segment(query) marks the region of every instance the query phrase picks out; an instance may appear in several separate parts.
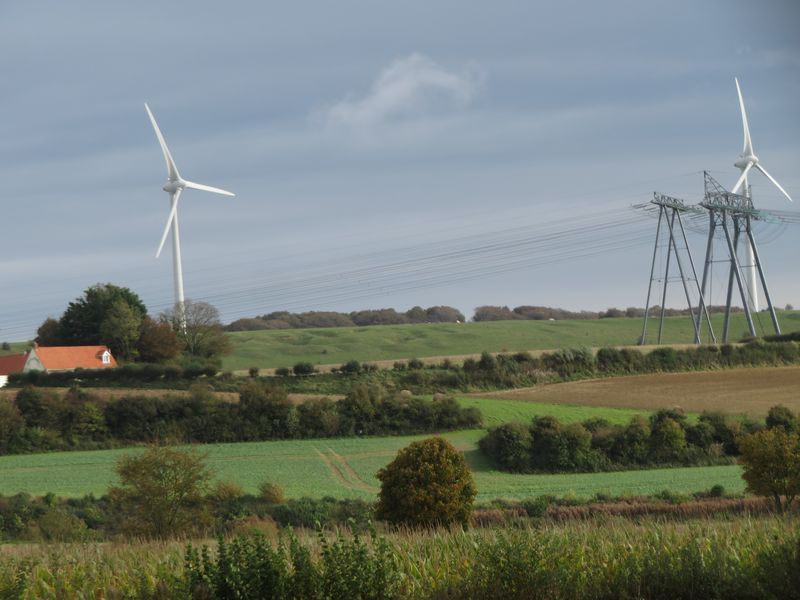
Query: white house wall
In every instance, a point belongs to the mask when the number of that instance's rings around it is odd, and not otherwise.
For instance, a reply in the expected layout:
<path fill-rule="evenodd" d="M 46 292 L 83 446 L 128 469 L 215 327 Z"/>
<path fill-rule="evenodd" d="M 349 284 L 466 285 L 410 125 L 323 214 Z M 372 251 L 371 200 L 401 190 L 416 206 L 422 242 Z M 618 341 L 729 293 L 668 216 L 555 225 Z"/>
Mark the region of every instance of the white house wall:
<path fill-rule="evenodd" d="M 23 372 L 38 371 L 45 371 L 44 366 L 40 359 L 36 356 L 35 349 L 34 349 L 29 352 L 28 357 L 25 364 L 23 368 Z"/>

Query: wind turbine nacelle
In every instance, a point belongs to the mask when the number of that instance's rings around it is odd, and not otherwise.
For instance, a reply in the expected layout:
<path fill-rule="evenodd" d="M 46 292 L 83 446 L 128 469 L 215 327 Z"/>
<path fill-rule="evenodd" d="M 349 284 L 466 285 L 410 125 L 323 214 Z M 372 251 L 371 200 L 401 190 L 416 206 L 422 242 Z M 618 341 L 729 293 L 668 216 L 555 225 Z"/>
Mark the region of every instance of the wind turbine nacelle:
<path fill-rule="evenodd" d="M 180 181 L 169 180 L 162 188 L 165 192 L 172 194 L 176 193 L 178 190 L 182 190 L 184 187 L 183 183 Z"/>
<path fill-rule="evenodd" d="M 751 154 L 747 156 L 741 156 L 733 165 L 741 170 L 745 169 L 748 165 L 752 163 L 752 167 L 758 164 L 759 160 L 755 155 Z"/>

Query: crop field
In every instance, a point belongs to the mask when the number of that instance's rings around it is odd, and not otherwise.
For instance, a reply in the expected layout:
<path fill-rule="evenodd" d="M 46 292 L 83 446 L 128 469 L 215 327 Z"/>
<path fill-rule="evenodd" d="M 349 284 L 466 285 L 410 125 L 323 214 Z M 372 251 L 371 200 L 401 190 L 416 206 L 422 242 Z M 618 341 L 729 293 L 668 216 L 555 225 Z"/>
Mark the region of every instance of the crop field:
<path fill-rule="evenodd" d="M 377 471 L 393 459 L 397 451 L 412 441 L 426 436 L 391 437 L 307 440 L 206 445 L 197 449 L 208 454 L 208 461 L 217 479 L 237 482 L 248 492 L 256 492 L 259 483 L 268 480 L 281 483 L 288 498 L 301 496 L 373 499 L 378 491 Z M 730 491 L 741 491 L 744 486 L 738 466 L 684 468 L 589 474 L 529 475 L 508 474 L 494 470 L 477 448 L 477 442 L 483 434 L 482 429 L 448 433 L 443 435 L 464 453 L 475 475 L 479 501 L 502 497 L 519 499 L 542 494 L 569 495 L 588 497 L 600 492 L 612 494 L 651 494 L 667 489 L 676 492 L 704 491 L 717 483 Z M 36 496 L 51 492 L 59 496 L 76 497 L 91 493 L 101 496 L 115 481 L 114 464 L 123 453 L 141 451 L 132 449 L 58 453 L 0 457 L 0 494 L 11 494 L 24 491 Z"/>
<path fill-rule="evenodd" d="M 452 324 L 427 324 L 261 331 L 230 333 L 235 351 L 223 361 L 226 370 L 245 370 L 251 367 L 268 368 L 289 367 L 302 360 L 317 364 L 340 364 L 350 360 L 372 362 L 399 359 L 472 355 L 484 351 L 494 352 L 536 350 L 583 346 L 593 347 L 635 345 L 641 334 L 642 318 L 617 318 L 613 319 L 546 321 L 505 321 Z M 692 326 L 688 317 L 671 317 L 665 321 L 664 344 L 692 343 Z M 800 330 L 800 311 L 780 312 L 779 317 L 783 331 Z M 730 331 L 734 339 L 745 336 L 747 331 L 743 314 L 734 314 Z M 769 320 L 765 314 L 758 314 L 757 329 L 769 332 Z M 721 331 L 722 315 L 713 315 L 712 320 L 716 329 Z"/>
<path fill-rule="evenodd" d="M 761 367 L 733 369 L 721 371 L 656 374 L 580 381 L 498 392 L 481 393 L 480 397 L 551 404 L 583 405 L 589 407 L 611 407 L 646 410 L 679 406 L 688 412 L 717 411 L 763 417 L 771 406 L 782 404 L 800 413 L 800 367 Z"/>

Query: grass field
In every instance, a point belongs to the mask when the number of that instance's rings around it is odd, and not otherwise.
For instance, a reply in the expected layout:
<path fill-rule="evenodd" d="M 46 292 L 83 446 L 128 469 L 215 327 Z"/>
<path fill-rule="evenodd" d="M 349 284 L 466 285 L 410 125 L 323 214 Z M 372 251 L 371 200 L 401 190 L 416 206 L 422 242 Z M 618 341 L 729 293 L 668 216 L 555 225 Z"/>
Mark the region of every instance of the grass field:
<path fill-rule="evenodd" d="M 451 324 L 430 324 L 244 332 L 230 333 L 235 352 L 224 360 L 224 368 L 230 370 L 245 370 L 251 367 L 268 368 L 289 367 L 303 360 L 317 364 L 340 364 L 353 359 L 365 362 L 421 357 L 470 355 L 484 351 L 521 351 L 583 346 L 598 347 L 636 344 L 641 334 L 642 320 L 638 318 L 619 318 L 615 319 L 550 321 L 509 321 Z M 666 320 L 664 344 L 692 343 L 692 326 L 688 317 L 673 317 Z M 800 311 L 778 313 L 782 328 L 786 331 L 800 330 Z M 747 334 L 744 316 L 736 313 L 730 329 L 735 340 Z M 770 333 L 767 314 L 759 314 L 756 321 L 758 329 Z M 721 331 L 722 315 L 713 315 L 715 330 Z"/>
<path fill-rule="evenodd" d="M 465 407 L 477 407 L 481 412 L 484 419 L 484 425 L 488 427 L 510 422 L 516 422 L 529 423 L 534 416 L 553 416 L 565 423 L 578 422 L 593 418 L 602 418 L 614 424 L 627 424 L 634 415 L 647 415 L 651 411 L 623 408 L 608 408 L 601 406 L 586 406 L 523 401 L 512 399 L 469 397 L 458 397 L 460 404 Z"/>
<path fill-rule="evenodd" d="M 207 445 L 197 449 L 208 454 L 208 460 L 218 479 L 236 481 L 248 492 L 255 492 L 259 483 L 264 480 L 276 481 L 283 486 L 288 497 L 374 498 L 380 484 L 374 474 L 392 459 L 397 451 L 412 441 L 427 436 L 402 436 L 397 437 L 330 439 Z M 476 447 L 483 430 L 471 430 L 444 434 L 448 439 L 464 453 L 476 477 L 479 501 L 498 497 L 523 498 L 543 494 L 589 496 L 599 492 L 614 494 L 649 494 L 668 489 L 675 492 L 703 491 L 718 483 L 731 491 L 741 491 L 744 486 L 737 466 L 662 469 L 611 473 L 554 475 L 518 475 L 496 472 Z M 60 496 L 76 497 L 89 493 L 101 495 L 115 482 L 114 463 L 122 454 L 136 450 L 89 451 L 0 457 L 0 494 L 10 494 L 23 491 L 36 495 L 52 492 Z M 599 415 L 613 422 L 624 422 L 639 411 L 529 403 L 514 401 L 496 401 L 467 398 L 462 403 L 482 408 L 490 424 L 518 419 L 525 421 L 538 414 L 553 414 L 566 423 Z"/>
<path fill-rule="evenodd" d="M 615 407 L 624 409 L 655 410 L 659 408 L 679 406 L 689 412 L 718 411 L 736 414 L 746 413 L 755 417 L 764 417 L 770 407 L 780 403 L 800 413 L 800 367 L 762 367 L 734 369 L 721 371 L 657 374 L 579 381 L 497 392 L 480 393 L 480 397 L 557 405 L 582 405 L 588 407 Z"/>

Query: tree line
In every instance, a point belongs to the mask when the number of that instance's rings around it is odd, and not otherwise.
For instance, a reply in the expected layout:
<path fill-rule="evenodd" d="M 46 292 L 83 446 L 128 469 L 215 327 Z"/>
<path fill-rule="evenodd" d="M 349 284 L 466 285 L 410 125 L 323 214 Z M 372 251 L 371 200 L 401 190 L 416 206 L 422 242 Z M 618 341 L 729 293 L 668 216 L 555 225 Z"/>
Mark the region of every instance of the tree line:
<path fill-rule="evenodd" d="M 429 323 L 453 323 L 466 321 L 465 314 L 450 306 L 434 306 L 427 308 L 416 306 L 404 312 L 389 308 L 354 311 L 348 313 L 329 311 L 312 311 L 297 313 L 277 311 L 258 316 L 238 319 L 225 326 L 226 331 L 242 331 L 336 327 L 348 327 Z M 523 305 L 512 309 L 507 306 L 487 306 L 476 307 L 472 318 L 474 322 L 518 320 L 591 320 L 607 318 L 644 317 L 644 308 L 630 307 L 625 309 L 611 308 L 604 311 L 571 311 L 559 308 Z M 689 310 L 666 308 L 665 316 L 689 316 Z M 660 306 L 652 306 L 649 311 L 650 316 L 658 316 L 661 312 Z M 710 313 L 724 312 L 725 306 L 709 306 Z M 732 312 L 742 312 L 741 308 L 733 307 Z"/>
<path fill-rule="evenodd" d="M 349 313 L 326 311 L 314 311 L 295 313 L 284 311 L 273 312 L 251 318 L 238 319 L 226 326 L 226 331 L 240 331 L 257 330 L 363 326 L 432 323 L 446 323 L 465 322 L 465 316 L 455 308 L 447 306 L 432 306 L 425 309 L 419 306 L 415 306 L 407 311 L 399 312 L 392 308 L 353 311 Z"/>
<path fill-rule="evenodd" d="M 194 385 L 187 396 L 168 395 L 158 396 L 128 395 L 113 399 L 103 399 L 76 386 L 63 395 L 42 388 L 26 387 L 20 390 L 12 401 L 0 399 L 0 454 L 115 447 L 133 443 L 210 443 L 373 435 L 397 435 L 480 427 L 481 412 L 474 408 L 462 408 L 454 398 L 438 396 L 430 400 L 399 392 L 391 392 L 378 385 L 357 385 L 340 401 L 318 398 L 294 405 L 283 388 L 254 381 L 248 381 L 240 386 L 238 403 L 218 400 L 206 385 Z"/>
<path fill-rule="evenodd" d="M 553 417 L 536 417 L 529 425 L 510 423 L 491 428 L 478 445 L 502 470 L 513 472 L 588 472 L 672 466 L 695 466 L 731 463 L 740 453 L 740 443 L 748 435 L 765 429 L 781 428 L 792 433 L 800 433 L 800 420 L 785 406 L 775 406 L 770 409 L 765 422 L 707 412 L 702 414 L 695 423 L 691 423 L 680 409 L 666 409 L 655 412 L 649 418 L 635 417 L 626 425 L 614 425 L 603 419 L 593 419 L 565 425 Z"/>

